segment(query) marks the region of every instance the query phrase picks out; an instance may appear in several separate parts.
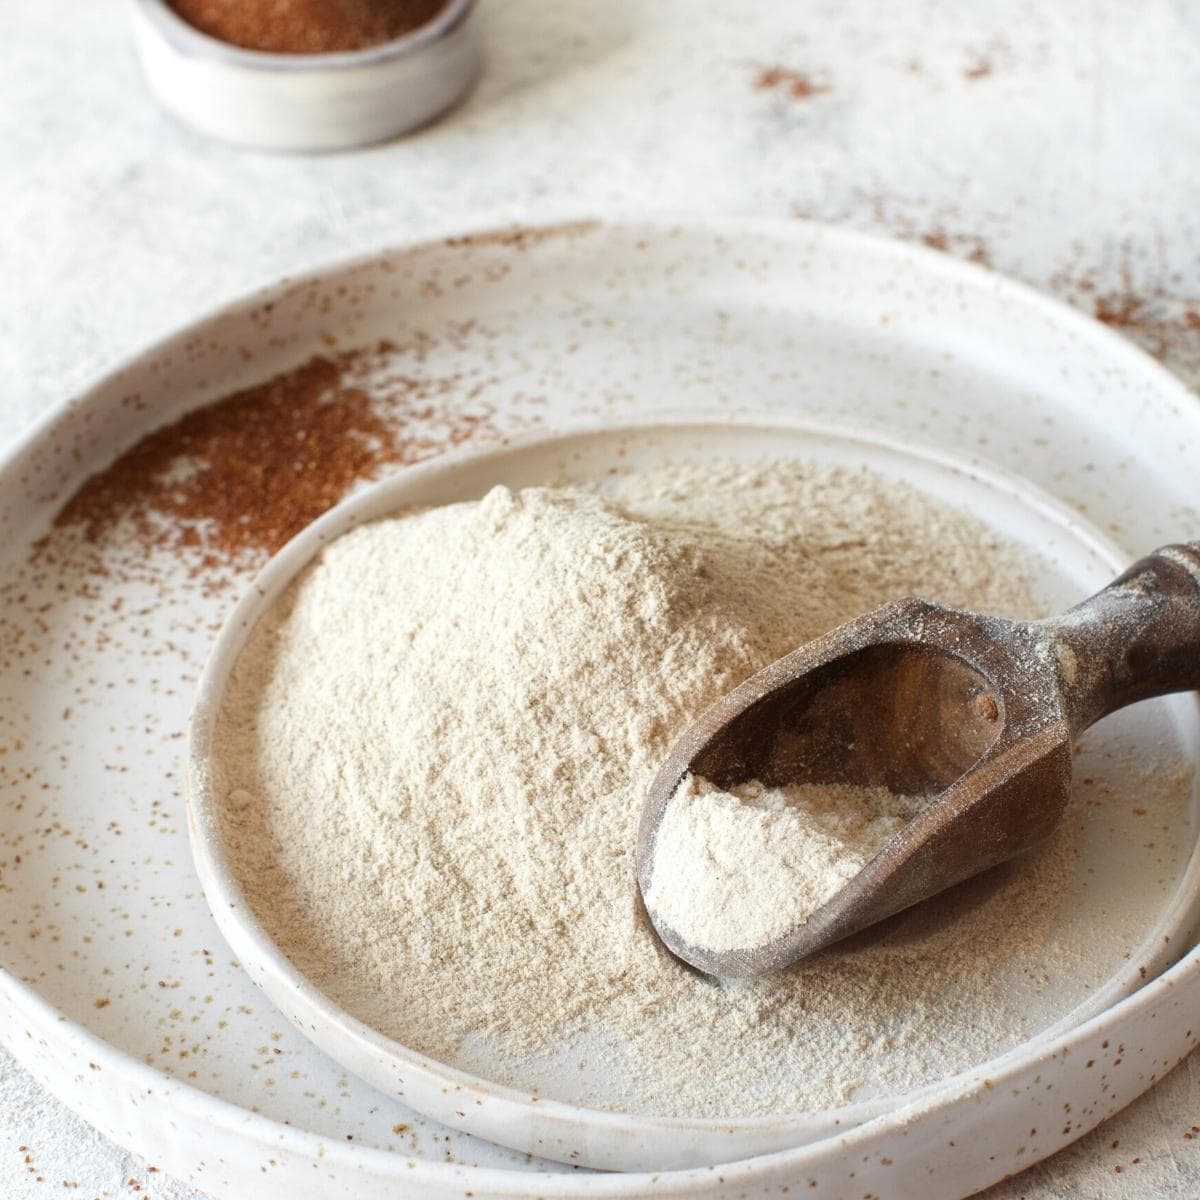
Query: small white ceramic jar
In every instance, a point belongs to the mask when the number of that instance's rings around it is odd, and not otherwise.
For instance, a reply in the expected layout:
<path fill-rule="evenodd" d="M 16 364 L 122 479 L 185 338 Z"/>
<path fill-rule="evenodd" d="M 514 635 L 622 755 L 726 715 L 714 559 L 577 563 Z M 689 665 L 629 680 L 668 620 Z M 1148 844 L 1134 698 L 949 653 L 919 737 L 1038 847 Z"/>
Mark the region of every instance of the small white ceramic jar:
<path fill-rule="evenodd" d="M 187 23 L 163 0 L 131 0 L 138 50 L 151 88 L 169 111 L 200 131 L 235 144 L 277 151 L 312 152 L 350 148 L 385 140 L 425 124 L 449 107 L 467 90 L 479 71 L 480 55 L 473 18 L 474 0 L 450 0 L 430 22 L 399 38 L 357 51 L 316 54 L 279 54 L 244 49 L 206 35 Z"/>

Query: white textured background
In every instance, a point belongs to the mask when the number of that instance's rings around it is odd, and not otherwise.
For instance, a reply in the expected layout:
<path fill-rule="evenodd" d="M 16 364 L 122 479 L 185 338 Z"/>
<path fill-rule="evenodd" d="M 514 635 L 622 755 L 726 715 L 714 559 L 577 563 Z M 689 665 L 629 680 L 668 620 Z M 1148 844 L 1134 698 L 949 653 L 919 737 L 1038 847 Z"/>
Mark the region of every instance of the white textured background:
<path fill-rule="evenodd" d="M 1002 0 L 739 4 L 706 0 L 479 0 L 488 67 L 466 104 L 420 136 L 372 150 L 318 158 L 275 157 L 228 150 L 179 128 L 156 109 L 137 74 L 122 0 L 0 0 L 0 449 L 46 409 L 146 342 L 245 290 L 328 257 L 468 225 L 654 211 L 810 216 L 903 236 L 988 263 L 1107 319 L 1200 388 L 1200 0 L 1059 0 L 1051 5 Z M 1131 1109 L 1049 1162 L 987 1194 L 992 1199 L 1200 1197 L 1200 1061 L 1196 1055 Z M 194 1194 L 98 1139 L 0 1052 L 0 1196 L 142 1197 L 190 1200 Z M 800 73 L 820 90 L 803 98 L 762 75 L 771 66 Z"/>

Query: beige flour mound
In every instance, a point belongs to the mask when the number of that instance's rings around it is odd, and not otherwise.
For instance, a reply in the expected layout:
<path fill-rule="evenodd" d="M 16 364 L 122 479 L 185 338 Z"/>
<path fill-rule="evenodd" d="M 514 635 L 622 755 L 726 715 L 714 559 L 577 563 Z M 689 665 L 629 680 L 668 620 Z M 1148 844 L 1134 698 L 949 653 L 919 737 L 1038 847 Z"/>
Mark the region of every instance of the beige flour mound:
<path fill-rule="evenodd" d="M 495 488 L 484 500 L 377 521 L 331 543 L 256 630 L 234 673 L 216 733 L 215 789 L 233 869 L 260 921 L 302 972 L 354 1015 L 411 1047 L 511 1084 L 589 1104 L 685 1116 L 766 1113 L 821 1106 L 938 1077 L 1019 1040 L 1045 1021 L 1030 994 L 1052 991 L 1051 1013 L 1090 984 L 1077 962 L 1040 963 L 1045 933 L 1073 870 L 1070 821 L 1045 849 L 851 943 L 775 977 L 724 989 L 682 967 L 661 948 L 641 909 L 634 874 L 636 824 L 647 788 L 669 745 L 703 708 L 755 670 L 853 614 L 908 593 L 1016 616 L 1034 615 L 1018 561 L 983 525 L 911 489 L 861 470 L 792 463 L 680 465 L 608 482 L 604 496 L 581 490 Z M 999 981 L 1006 972 L 1036 978 L 1012 1012 Z"/>
<path fill-rule="evenodd" d="M 762 946 L 804 922 L 849 881 L 918 810 L 920 799 L 898 795 L 883 787 L 801 784 L 769 788 L 757 779 L 723 790 L 705 778 L 687 775 L 664 808 L 655 839 L 651 881 L 644 900 L 649 911 L 692 946 L 718 952 Z"/>

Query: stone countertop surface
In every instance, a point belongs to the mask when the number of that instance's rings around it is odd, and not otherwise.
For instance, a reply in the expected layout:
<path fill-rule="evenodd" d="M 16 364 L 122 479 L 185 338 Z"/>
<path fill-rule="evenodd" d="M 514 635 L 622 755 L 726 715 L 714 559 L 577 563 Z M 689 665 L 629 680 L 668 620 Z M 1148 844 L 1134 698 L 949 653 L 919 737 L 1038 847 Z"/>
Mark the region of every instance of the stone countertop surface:
<path fill-rule="evenodd" d="M 238 152 L 192 134 L 159 111 L 140 79 L 123 0 L 1 0 L 6 31 L 0 58 L 0 264 L 0 444 L 6 447 L 36 418 L 147 342 L 248 289 L 332 257 L 469 226 L 599 215 L 715 213 L 814 218 L 911 239 L 981 262 L 1075 304 L 1124 332 L 1196 388 L 1200 384 L 1200 6 L 1193 0 L 1066 0 L 1049 6 L 1006 0 L 906 0 L 888 7 L 862 0 L 737 5 L 708 0 L 479 0 L 486 73 L 464 104 L 418 136 L 367 150 L 313 158 Z M 1200 1058 L 1194 1055 L 1140 1101 L 1065 1152 L 986 1193 L 990 1200 L 1200 1196 Z M 191 1200 L 196 1194 L 100 1139 L 0 1052 L 0 1196 L 140 1197 Z"/>

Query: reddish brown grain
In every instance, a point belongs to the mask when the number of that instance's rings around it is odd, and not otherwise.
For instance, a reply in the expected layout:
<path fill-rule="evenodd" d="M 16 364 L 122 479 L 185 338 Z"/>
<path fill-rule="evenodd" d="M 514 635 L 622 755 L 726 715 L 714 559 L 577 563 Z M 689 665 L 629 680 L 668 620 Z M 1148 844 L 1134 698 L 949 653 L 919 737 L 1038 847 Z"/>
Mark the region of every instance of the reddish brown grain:
<path fill-rule="evenodd" d="M 376 473 L 385 464 L 412 460 L 428 451 L 407 442 L 398 426 L 378 413 L 365 391 L 343 383 L 345 362 L 317 356 L 300 367 L 198 409 L 142 438 L 109 466 L 88 478 L 57 515 L 56 528 L 77 527 L 86 542 L 101 542 L 126 520 L 145 546 L 195 549 L 206 566 L 272 553 L 346 494 L 353 484 Z M 465 417 L 450 435 L 451 442 L 468 437 L 472 427 Z"/>
<path fill-rule="evenodd" d="M 446 0 L 169 0 L 174 11 L 192 26 L 215 38 L 247 49 L 286 54 L 306 54 L 354 51 L 396 39 L 428 23 L 445 5 Z"/>

